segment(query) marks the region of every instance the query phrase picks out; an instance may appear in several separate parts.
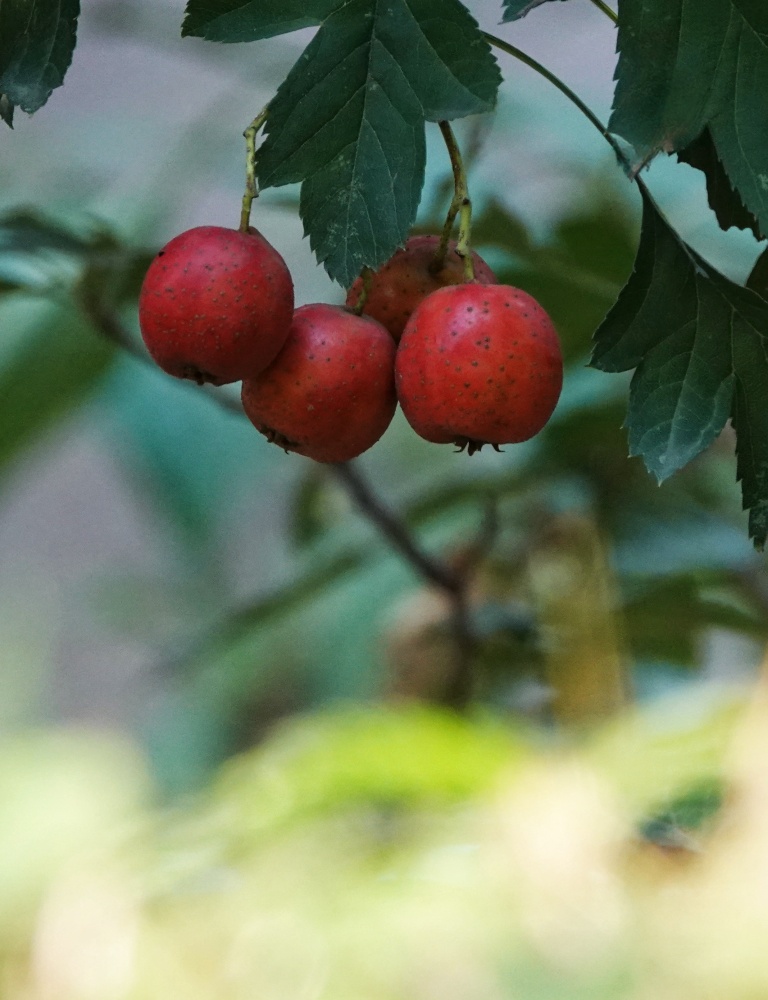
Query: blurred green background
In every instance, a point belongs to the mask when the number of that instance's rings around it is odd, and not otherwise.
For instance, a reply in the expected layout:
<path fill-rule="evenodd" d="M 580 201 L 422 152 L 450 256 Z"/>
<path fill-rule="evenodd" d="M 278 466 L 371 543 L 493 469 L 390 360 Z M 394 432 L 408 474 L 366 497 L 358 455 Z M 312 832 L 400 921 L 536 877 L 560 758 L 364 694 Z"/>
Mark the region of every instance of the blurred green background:
<path fill-rule="evenodd" d="M 655 983 L 637 971 L 661 945 L 647 928 L 671 922 L 660 901 L 633 894 L 639 870 L 650 895 L 669 852 L 691 853 L 691 832 L 721 807 L 734 713 L 757 674 L 768 627 L 768 574 L 746 538 L 730 434 L 660 489 L 628 451 L 622 426 L 628 381 L 586 368 L 591 336 L 631 271 L 639 228 L 638 201 L 598 134 L 547 84 L 505 58 L 503 98 L 494 118 L 458 123 L 475 205 L 475 246 L 503 279 L 539 298 L 561 333 L 568 365 L 562 399 L 549 426 L 533 442 L 470 458 L 417 439 L 400 416 L 359 466 L 372 488 L 432 554 L 455 565 L 482 539 L 469 597 L 476 637 L 475 694 L 467 722 L 414 705 L 440 701 L 450 654 L 449 607 L 383 540 L 330 471 L 267 444 L 247 422 L 195 387 L 176 383 L 103 337 L 112 324 L 137 347 L 136 293 L 153 251 L 178 231 L 197 224 L 236 225 L 243 180 L 243 132 L 306 43 L 306 32 L 251 46 L 227 47 L 178 38 L 181 9 L 171 2 L 97 0 L 85 5 L 75 59 L 64 86 L 37 115 L 0 134 L 0 670 L 0 796 L 12 817 L 4 849 L 3 985 L 10 997 L 214 996 L 699 997 L 700 980 L 677 968 Z M 614 30 L 592 5 L 575 1 L 548 5 L 503 33 L 558 73 L 605 119 L 611 99 Z M 743 281 L 760 249 L 749 236 L 719 231 L 706 206 L 703 181 L 687 166 L 658 162 L 648 182 L 680 234 L 727 275 Z M 299 302 L 342 300 L 303 242 L 295 189 L 262 195 L 253 221 L 287 258 Z M 449 164 L 434 129 L 419 228 L 438 232 L 450 195 Z M 66 936 L 86 937 L 106 912 L 104 937 L 67 972 Z M 638 858 L 627 891 L 617 857 L 645 835 L 659 855 Z M 762 979 L 736 984 L 730 966 L 720 971 L 733 996 L 764 996 Z M 497 30 L 497 3 L 471 4 L 485 29 Z M 425 957 L 396 958 L 416 927 Z M 593 861 L 606 896 L 577 880 Z M 223 762 L 255 746 L 211 786 Z M 567 943 L 586 911 L 591 915 L 575 947 Z M 561 861 L 565 891 L 546 882 Z M 545 846 L 519 825 L 528 813 Z M 575 746 L 579 763 L 557 756 Z M 633 936 L 629 909 L 644 929 Z M 325 906 L 336 916 L 325 935 Z"/>

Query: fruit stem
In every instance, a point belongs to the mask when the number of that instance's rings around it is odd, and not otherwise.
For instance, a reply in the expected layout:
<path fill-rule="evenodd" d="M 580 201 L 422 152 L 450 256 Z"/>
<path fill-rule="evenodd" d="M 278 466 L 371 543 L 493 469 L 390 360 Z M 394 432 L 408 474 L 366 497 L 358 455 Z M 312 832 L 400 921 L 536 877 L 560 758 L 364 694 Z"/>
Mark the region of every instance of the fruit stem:
<path fill-rule="evenodd" d="M 459 215 L 459 234 L 456 251 L 459 257 L 463 260 L 465 281 L 469 282 L 474 280 L 474 269 L 470 247 L 472 207 L 468 189 L 467 179 L 460 150 L 454 134 L 448 121 L 442 119 L 438 124 L 444 139 L 451 163 L 454 179 L 454 195 L 446 219 L 438 249 L 431 269 L 437 274 L 444 266 L 452 229 L 457 215 Z"/>
<path fill-rule="evenodd" d="M 362 270 L 360 275 L 362 283 L 362 288 L 357 301 L 352 311 L 358 316 L 362 315 L 366 303 L 370 292 L 373 270 L 366 265 Z"/>
<path fill-rule="evenodd" d="M 616 13 L 601 0 L 591 0 L 592 3 L 600 10 L 604 13 L 616 24 L 618 23 L 618 17 Z"/>
<path fill-rule="evenodd" d="M 246 187 L 243 195 L 239 230 L 244 233 L 248 232 L 250 225 L 250 218 L 252 203 L 259 193 L 256 178 L 256 141 L 257 133 L 266 121 L 268 113 L 268 105 L 255 118 L 243 134 L 246 141 Z"/>

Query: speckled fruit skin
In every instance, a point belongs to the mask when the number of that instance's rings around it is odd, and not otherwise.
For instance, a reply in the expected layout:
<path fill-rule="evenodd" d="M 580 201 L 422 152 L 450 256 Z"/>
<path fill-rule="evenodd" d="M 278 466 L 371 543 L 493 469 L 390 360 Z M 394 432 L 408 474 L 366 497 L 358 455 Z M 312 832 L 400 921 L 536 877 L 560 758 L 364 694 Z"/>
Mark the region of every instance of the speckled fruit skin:
<path fill-rule="evenodd" d="M 362 311 L 382 323 L 398 343 L 413 311 L 426 296 L 441 287 L 465 282 L 463 261 L 455 252 L 456 243 L 451 241 L 444 266 L 437 272 L 433 271 L 435 257 L 440 241 L 438 236 L 424 235 L 408 238 L 404 248 L 400 249 L 372 276 L 369 295 Z M 497 284 L 497 278 L 486 262 L 473 250 L 472 257 L 476 281 L 482 284 Z M 354 308 L 362 291 L 362 281 L 359 277 L 348 291 L 346 304 Z"/>
<path fill-rule="evenodd" d="M 563 363 L 559 339 L 548 315 L 530 295 L 509 285 L 478 285 L 473 283 L 439 289 L 423 301 L 410 318 L 399 345 L 396 358 L 396 384 L 399 401 L 409 423 L 422 438 L 435 443 L 454 443 L 472 453 L 485 444 L 497 445 L 526 441 L 542 429 L 555 408 L 562 386 Z"/>
<path fill-rule="evenodd" d="M 259 431 L 281 447 L 321 462 L 342 462 L 354 458 L 376 443 L 390 423 L 396 408 L 394 377 L 395 344 L 383 326 L 368 317 L 356 315 L 344 307 L 311 303 L 296 310 L 287 341 L 273 364 L 260 375 L 242 382 L 242 401 L 246 414 Z"/>
<path fill-rule="evenodd" d="M 252 228 L 246 233 L 218 226 L 202 226 L 180 233 L 161 249 L 147 271 L 139 297 L 139 320 L 143 339 L 152 358 L 169 375 L 220 385 L 238 380 L 267 368 L 286 340 L 293 312 L 293 282 L 283 258 L 259 232 Z"/>

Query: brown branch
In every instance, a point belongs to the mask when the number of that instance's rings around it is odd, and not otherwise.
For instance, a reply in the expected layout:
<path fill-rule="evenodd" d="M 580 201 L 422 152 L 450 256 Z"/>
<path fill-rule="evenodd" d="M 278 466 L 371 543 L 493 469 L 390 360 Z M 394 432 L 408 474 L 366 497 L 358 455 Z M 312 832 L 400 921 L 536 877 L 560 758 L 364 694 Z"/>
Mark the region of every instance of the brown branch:
<path fill-rule="evenodd" d="M 363 516 L 375 526 L 393 549 L 425 580 L 438 588 L 448 596 L 451 605 L 450 624 L 455 643 L 456 655 L 453 672 L 442 699 L 445 704 L 457 710 L 464 710 L 471 699 L 474 656 L 478 643 L 472 628 L 467 589 L 473 570 L 495 534 L 495 510 L 487 510 L 484 526 L 470 556 L 458 571 L 427 553 L 421 548 L 403 520 L 381 502 L 353 462 L 330 464 L 329 469 Z M 82 288 L 78 299 L 89 319 L 103 336 L 143 363 L 153 365 L 151 359 L 121 322 L 119 318 L 94 295 Z M 218 391 L 214 386 L 202 386 L 207 396 L 230 412 L 244 415 L 239 401 Z"/>

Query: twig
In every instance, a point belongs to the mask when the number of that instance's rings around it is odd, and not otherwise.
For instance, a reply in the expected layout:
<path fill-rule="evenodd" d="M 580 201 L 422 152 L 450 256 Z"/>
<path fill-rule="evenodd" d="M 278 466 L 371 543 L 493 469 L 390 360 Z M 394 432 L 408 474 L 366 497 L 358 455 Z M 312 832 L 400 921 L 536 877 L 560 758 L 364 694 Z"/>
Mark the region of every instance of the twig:
<path fill-rule="evenodd" d="M 452 674 L 443 694 L 442 703 L 459 711 L 464 710 L 471 699 L 474 674 L 474 657 L 477 646 L 477 638 L 472 628 L 467 592 L 474 561 L 468 561 L 462 572 L 458 572 L 427 554 L 419 547 L 401 519 L 384 506 L 361 475 L 358 468 L 351 463 L 340 463 L 330 467 L 335 476 L 355 502 L 362 514 L 374 524 L 395 550 L 399 552 L 427 581 L 435 585 L 445 593 L 451 603 L 450 624 L 456 651 Z"/>
<path fill-rule="evenodd" d="M 415 570 L 423 579 L 439 588 L 449 597 L 451 604 L 450 622 L 456 648 L 456 659 L 452 676 L 443 699 L 445 704 L 458 710 L 464 709 L 472 696 L 473 660 L 477 642 L 471 626 L 467 597 L 468 583 L 477 560 L 476 555 L 458 572 L 422 550 L 402 519 L 382 504 L 355 464 L 349 462 L 332 464 L 328 467 L 364 517 L 374 525 L 389 543 Z M 143 363 L 151 365 L 151 359 L 140 347 L 116 315 L 94 296 L 83 289 L 79 297 L 80 303 L 89 318 L 102 335 Z M 242 408 L 238 400 L 221 393 L 214 386 L 202 386 L 207 396 L 228 411 L 243 416 Z M 206 634 L 201 645 L 206 647 L 212 636 L 221 636 L 221 626 Z M 487 545 L 488 525 L 487 518 L 479 544 Z M 248 620 L 249 611 L 234 615 L 235 626 L 242 619 Z"/>

